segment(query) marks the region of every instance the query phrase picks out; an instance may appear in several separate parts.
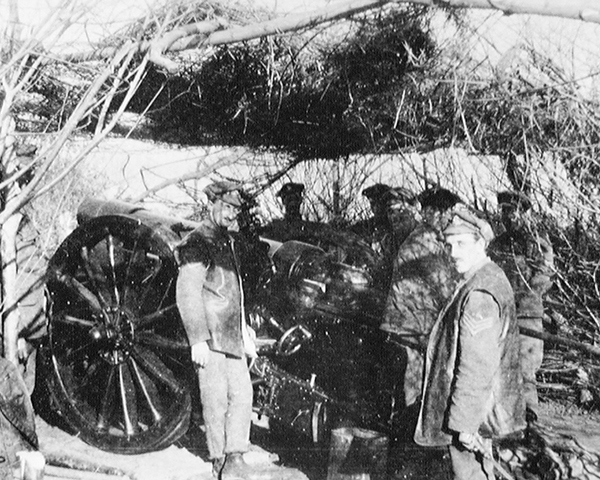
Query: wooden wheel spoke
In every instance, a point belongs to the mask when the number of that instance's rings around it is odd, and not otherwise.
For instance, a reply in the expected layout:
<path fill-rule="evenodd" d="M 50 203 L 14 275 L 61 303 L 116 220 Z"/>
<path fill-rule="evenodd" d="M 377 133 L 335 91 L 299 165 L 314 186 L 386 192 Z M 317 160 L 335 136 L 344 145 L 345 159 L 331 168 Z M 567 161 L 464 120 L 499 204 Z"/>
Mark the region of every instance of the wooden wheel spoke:
<path fill-rule="evenodd" d="M 121 301 L 120 294 L 117 283 L 116 273 L 115 240 L 113 235 L 109 233 L 107 236 L 107 245 L 111 276 L 114 298 L 117 305 L 120 305 Z"/>
<path fill-rule="evenodd" d="M 147 346 L 158 347 L 162 349 L 175 350 L 185 350 L 189 349 L 189 344 L 184 341 L 178 341 L 163 337 L 155 333 L 149 332 L 139 332 L 136 337 L 139 343 Z"/>
<path fill-rule="evenodd" d="M 102 306 L 95 294 L 75 278 L 68 274 L 64 274 L 57 271 L 55 278 L 73 292 L 89 306 L 93 310 L 97 312 L 102 312 Z"/>
<path fill-rule="evenodd" d="M 143 349 L 138 346 L 133 349 L 131 353 L 135 360 L 146 374 L 153 380 L 166 387 L 174 393 L 178 394 L 186 389 L 180 384 L 167 367 L 154 353 L 147 349 Z"/>
<path fill-rule="evenodd" d="M 99 362 L 92 362 L 86 365 L 78 365 L 78 367 L 85 367 L 85 373 L 77 375 L 78 381 L 72 384 L 71 388 L 72 388 L 71 394 L 76 397 L 84 395 L 97 385 L 98 381 L 98 372 L 101 366 Z M 77 368 L 77 370 L 81 370 L 81 368 Z"/>
<path fill-rule="evenodd" d="M 132 420 L 132 413 L 130 409 L 129 395 L 128 382 L 125 377 L 124 366 L 123 364 L 119 364 L 118 369 L 118 380 L 119 394 L 123 418 L 124 428 L 127 435 L 130 436 L 135 433 L 134 424 Z"/>
<path fill-rule="evenodd" d="M 129 297 L 130 289 L 130 285 L 134 285 L 140 283 L 140 279 L 135 277 L 131 278 L 133 274 L 132 275 L 132 270 L 135 264 L 136 260 L 139 256 L 141 251 L 142 255 L 144 250 L 138 250 L 139 243 L 141 236 L 137 235 L 135 238 L 133 246 L 130 253 L 128 262 L 124 277 L 123 284 L 123 301 L 127 302 Z"/>
<path fill-rule="evenodd" d="M 129 364 L 136 384 L 138 388 L 141 392 L 144 400 L 149 411 L 150 411 L 155 422 L 159 422 L 162 417 L 160 413 L 156 407 L 153 402 L 149 391 L 144 381 L 140 370 L 137 364 L 134 359 L 130 359 Z"/>
<path fill-rule="evenodd" d="M 73 326 L 89 329 L 93 328 L 97 323 L 93 320 L 86 319 L 67 314 L 59 315 L 54 317 L 54 321 L 59 324 L 63 324 Z"/>
<path fill-rule="evenodd" d="M 65 356 L 65 363 L 69 363 L 77 361 L 77 357 L 84 354 L 87 354 L 91 348 L 94 342 L 89 342 L 82 345 L 75 349 L 70 350 Z"/>
<path fill-rule="evenodd" d="M 107 309 L 110 305 L 102 293 L 102 290 L 98 284 L 98 274 L 94 270 L 89 255 L 89 251 L 87 247 L 83 246 L 80 251 L 83 267 L 89 280 L 91 284 L 94 288 L 97 294 L 97 296 L 103 308 Z"/>
<path fill-rule="evenodd" d="M 146 298 L 149 293 L 153 291 L 153 281 L 157 278 L 159 274 L 162 269 L 163 263 L 160 257 L 149 252 L 144 252 L 144 255 L 147 260 L 153 262 L 152 268 L 150 272 L 140 281 L 140 285 L 143 285 L 143 290 L 140 297 L 142 303 Z M 164 289 L 168 291 L 168 288 Z"/>
<path fill-rule="evenodd" d="M 109 425 L 109 417 L 114 409 L 114 405 L 113 401 L 116 388 L 115 382 L 116 374 L 115 376 L 116 366 L 111 366 L 107 381 L 105 391 L 100 406 L 100 410 L 97 423 L 97 428 L 100 430 L 107 430 Z"/>
<path fill-rule="evenodd" d="M 176 303 L 169 306 L 143 316 L 136 321 L 136 328 L 141 329 L 151 327 L 157 324 L 159 324 L 169 319 L 168 314 L 175 312 L 177 308 Z"/>

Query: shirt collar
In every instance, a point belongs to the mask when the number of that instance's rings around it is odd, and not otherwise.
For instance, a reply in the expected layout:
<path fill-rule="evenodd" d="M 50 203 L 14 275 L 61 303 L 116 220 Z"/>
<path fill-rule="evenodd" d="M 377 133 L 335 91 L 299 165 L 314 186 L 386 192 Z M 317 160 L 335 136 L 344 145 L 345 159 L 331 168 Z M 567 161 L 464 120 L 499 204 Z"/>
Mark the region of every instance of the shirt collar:
<path fill-rule="evenodd" d="M 465 281 L 469 279 L 480 269 L 485 265 L 490 262 L 491 262 L 491 259 L 486 255 L 483 259 L 471 267 L 471 269 L 465 273 L 463 277 Z"/>

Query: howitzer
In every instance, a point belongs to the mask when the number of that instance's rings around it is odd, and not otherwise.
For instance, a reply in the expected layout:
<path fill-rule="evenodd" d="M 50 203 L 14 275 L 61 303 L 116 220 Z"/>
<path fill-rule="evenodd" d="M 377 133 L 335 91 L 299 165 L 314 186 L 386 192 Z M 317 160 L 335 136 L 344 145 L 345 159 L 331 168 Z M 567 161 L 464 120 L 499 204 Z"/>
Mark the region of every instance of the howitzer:
<path fill-rule="evenodd" d="M 103 449 L 126 454 L 150 451 L 166 447 L 186 432 L 197 393 L 197 379 L 191 362 L 187 338 L 175 302 L 175 286 L 178 270 L 173 249 L 198 223 L 155 213 L 127 202 L 86 200 L 78 209 L 78 226 L 63 242 L 50 260 L 47 272 L 47 335 L 40 349 L 35 401 L 58 413 L 58 421 L 86 442 Z M 281 243 L 253 237 L 265 248 L 248 249 L 259 256 L 252 259 L 247 276 L 251 300 L 248 306 L 249 318 L 258 332 L 259 357 L 251 367 L 255 390 L 254 411 L 319 442 L 333 422 L 342 420 L 377 429 L 388 429 L 399 406 L 397 392 L 405 355 L 389 335 L 373 327 L 374 294 L 369 288 L 369 273 L 358 267 L 337 262 L 317 247 L 296 242 Z"/>

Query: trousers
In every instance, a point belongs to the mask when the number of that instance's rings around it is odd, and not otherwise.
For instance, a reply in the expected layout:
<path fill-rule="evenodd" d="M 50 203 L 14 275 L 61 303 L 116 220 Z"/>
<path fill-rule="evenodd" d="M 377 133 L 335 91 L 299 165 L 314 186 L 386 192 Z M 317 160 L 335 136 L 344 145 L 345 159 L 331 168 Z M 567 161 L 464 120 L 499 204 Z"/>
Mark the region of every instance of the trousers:
<path fill-rule="evenodd" d="M 521 366 L 523 378 L 523 388 L 526 405 L 531 410 L 536 411 L 538 406 L 538 399 L 536 374 L 543 362 L 544 341 L 521 334 L 520 337 L 520 350 Z M 543 330 L 543 322 L 541 317 L 518 317 L 519 326 L 542 332 Z"/>
<path fill-rule="evenodd" d="M 230 453 L 243 453 L 248 451 L 252 410 L 252 386 L 246 358 L 237 358 L 218 352 L 211 351 L 205 368 L 198 369 L 198 376 L 203 418 L 206 430 L 206 438 L 210 459 L 220 458 Z"/>
<path fill-rule="evenodd" d="M 493 465 L 490 459 L 485 458 L 479 454 L 466 450 L 459 446 L 454 444 L 449 446 L 449 450 L 453 474 L 453 480 L 494 480 L 495 476 L 493 472 Z M 489 453 L 491 456 L 491 439 L 489 445 Z"/>

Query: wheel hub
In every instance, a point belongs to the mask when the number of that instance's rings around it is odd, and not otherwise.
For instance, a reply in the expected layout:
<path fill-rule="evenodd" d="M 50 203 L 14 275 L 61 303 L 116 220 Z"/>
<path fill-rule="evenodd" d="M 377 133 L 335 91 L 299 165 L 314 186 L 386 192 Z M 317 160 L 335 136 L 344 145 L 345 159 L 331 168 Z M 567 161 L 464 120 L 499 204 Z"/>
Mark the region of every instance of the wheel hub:
<path fill-rule="evenodd" d="M 94 326 L 90 331 L 89 334 L 94 342 L 100 345 L 99 354 L 106 362 L 115 365 L 123 362 L 129 357 L 134 338 L 134 328 L 131 313 L 125 309 L 113 307 L 105 310 L 105 323 Z"/>

